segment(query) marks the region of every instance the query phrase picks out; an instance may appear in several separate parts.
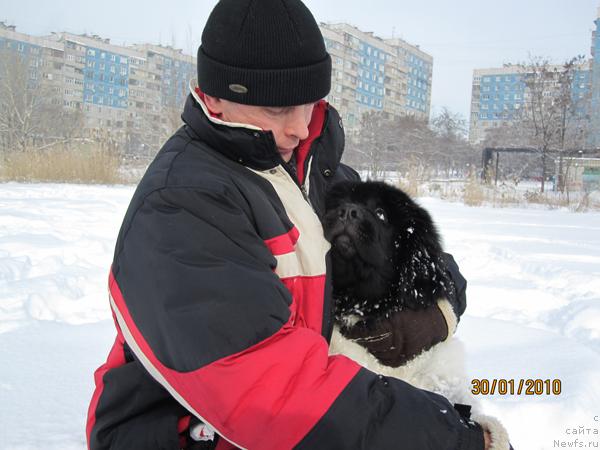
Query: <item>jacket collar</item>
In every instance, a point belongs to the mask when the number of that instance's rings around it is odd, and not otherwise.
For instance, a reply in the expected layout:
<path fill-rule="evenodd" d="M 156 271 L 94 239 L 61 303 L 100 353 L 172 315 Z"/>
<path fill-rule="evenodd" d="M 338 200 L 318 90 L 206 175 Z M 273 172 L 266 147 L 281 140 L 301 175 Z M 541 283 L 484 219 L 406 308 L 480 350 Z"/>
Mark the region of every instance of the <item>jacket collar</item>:
<path fill-rule="evenodd" d="M 203 100 L 204 95 L 199 89 L 194 80 L 190 84 L 190 94 L 186 102 L 182 116 L 183 121 L 197 138 L 225 156 L 255 170 L 267 170 L 284 163 L 277 150 L 272 132 L 263 130 L 253 125 L 228 122 L 221 120 L 210 113 Z M 296 149 L 297 175 L 301 184 L 305 175 L 306 160 L 312 149 L 319 152 L 319 160 L 326 163 L 327 169 L 335 171 L 343 152 L 344 140 L 343 132 L 337 111 L 322 99 L 315 106 L 309 127 L 309 137 L 301 142 Z"/>

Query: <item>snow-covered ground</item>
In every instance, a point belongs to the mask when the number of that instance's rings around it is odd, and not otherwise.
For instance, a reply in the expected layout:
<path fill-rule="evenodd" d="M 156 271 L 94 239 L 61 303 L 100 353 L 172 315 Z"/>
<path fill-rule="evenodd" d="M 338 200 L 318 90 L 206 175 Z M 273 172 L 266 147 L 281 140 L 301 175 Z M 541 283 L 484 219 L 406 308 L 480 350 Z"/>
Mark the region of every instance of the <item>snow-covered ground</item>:
<path fill-rule="evenodd" d="M 564 211 L 475 208 L 428 198 L 419 201 L 431 211 L 443 234 L 447 250 L 454 254 L 468 281 L 468 309 L 459 326 L 458 335 L 466 346 L 469 378 L 515 380 L 515 390 L 521 379 L 562 380 L 560 395 L 497 395 L 479 396 L 485 411 L 500 418 L 509 430 L 515 450 L 569 447 L 578 438 L 591 448 L 599 447 L 600 407 L 600 213 L 576 214 Z M 92 372 L 103 362 L 114 337 L 107 301 L 106 280 L 118 228 L 134 188 L 48 184 L 34 185 L 0 183 L 0 433 L 0 449 L 84 449 L 85 415 L 93 387 Z"/>

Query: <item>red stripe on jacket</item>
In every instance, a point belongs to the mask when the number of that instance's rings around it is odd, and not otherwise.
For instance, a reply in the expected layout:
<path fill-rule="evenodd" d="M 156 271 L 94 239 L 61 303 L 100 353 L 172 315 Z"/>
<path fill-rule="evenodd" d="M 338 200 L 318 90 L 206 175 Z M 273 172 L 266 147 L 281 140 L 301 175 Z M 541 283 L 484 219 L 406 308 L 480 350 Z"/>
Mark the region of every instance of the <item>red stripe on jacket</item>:
<path fill-rule="evenodd" d="M 282 255 L 293 252 L 296 243 L 299 237 L 299 232 L 295 226 L 290 231 L 286 233 L 264 241 L 265 244 L 269 249 L 274 256 Z"/>
<path fill-rule="evenodd" d="M 322 333 L 323 315 L 323 294 L 325 287 L 325 275 L 319 276 L 303 276 L 283 278 L 281 280 L 291 293 L 295 303 L 292 305 L 294 317 L 290 318 L 291 323 L 295 326 L 306 327 L 320 334 Z"/>
<path fill-rule="evenodd" d="M 88 411 L 86 429 L 87 445 L 89 450 L 92 429 L 96 422 L 96 411 L 100 397 L 104 389 L 104 375 L 110 370 L 122 366 L 126 363 L 123 347 L 125 341 L 120 329 L 115 319 L 115 323 L 117 328 L 117 336 L 107 358 L 106 363 L 99 367 L 94 374 L 95 388 Z"/>
<path fill-rule="evenodd" d="M 123 319 L 121 326 L 125 326 L 135 342 L 129 345 L 135 353 L 137 346 L 151 365 L 166 381 L 168 387 L 176 392 L 208 423 L 222 436 L 246 448 L 276 449 L 291 448 L 298 444 L 324 415 L 335 400 L 360 369 L 359 365 L 344 356 L 328 357 L 328 344 L 320 334 L 308 328 L 293 325 L 290 320 L 277 333 L 241 352 L 225 357 L 197 370 L 183 373 L 166 367 L 158 359 L 131 317 L 119 287 L 111 271 L 110 280 L 110 290 L 116 306 Z"/>

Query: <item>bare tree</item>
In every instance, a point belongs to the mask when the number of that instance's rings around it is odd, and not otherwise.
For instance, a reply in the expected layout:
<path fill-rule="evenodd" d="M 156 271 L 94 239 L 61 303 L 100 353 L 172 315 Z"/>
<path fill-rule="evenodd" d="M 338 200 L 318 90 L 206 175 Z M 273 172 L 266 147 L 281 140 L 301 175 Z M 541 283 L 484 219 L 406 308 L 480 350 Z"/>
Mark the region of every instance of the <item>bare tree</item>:
<path fill-rule="evenodd" d="M 519 65 L 524 75 L 524 82 L 526 86 L 526 102 L 522 112 L 521 119 L 529 136 L 524 137 L 539 151 L 541 172 L 541 192 L 544 192 L 549 165 L 554 156 L 559 156 L 561 162 L 565 151 L 582 145 L 585 139 L 589 116 L 585 107 L 587 99 L 576 98 L 574 94 L 574 83 L 576 83 L 576 76 L 584 61 L 584 56 L 577 56 L 566 62 L 561 66 L 552 65 L 548 60 L 540 57 L 532 57 L 528 63 Z"/>
<path fill-rule="evenodd" d="M 0 145 L 3 152 L 12 151 L 38 150 L 49 147 L 58 143 L 67 143 L 79 137 L 81 133 L 82 115 L 81 110 L 66 111 L 63 107 L 62 95 L 51 88 L 41 77 L 31 59 L 18 53 L 3 49 L 0 54 Z"/>
<path fill-rule="evenodd" d="M 453 175 L 458 175 L 465 176 L 465 168 L 470 168 L 477 160 L 477 156 L 474 149 L 469 145 L 467 137 L 467 123 L 465 118 L 458 113 L 454 113 L 445 106 L 438 115 L 434 116 L 431 122 L 431 126 L 436 136 L 437 145 L 434 148 L 433 155 L 441 170 L 445 170 L 447 178 Z"/>
<path fill-rule="evenodd" d="M 380 177 L 382 170 L 392 170 L 404 173 L 418 173 L 420 178 L 443 174 L 447 176 L 454 174 L 464 175 L 463 169 L 478 159 L 475 153 L 466 140 L 464 119 L 445 108 L 434 120 L 431 126 L 424 121 L 411 116 L 390 118 L 381 112 L 372 111 L 364 114 L 361 123 L 361 130 L 356 139 L 349 139 L 346 161 L 354 166 L 368 170 L 372 177 Z"/>
<path fill-rule="evenodd" d="M 36 85 L 31 78 L 29 72 L 29 63 L 27 59 L 3 48 L 0 52 L 0 133 L 2 137 L 2 146 L 4 150 L 23 150 L 34 136 L 39 133 L 39 115 L 42 104 L 42 96 L 34 90 Z"/>

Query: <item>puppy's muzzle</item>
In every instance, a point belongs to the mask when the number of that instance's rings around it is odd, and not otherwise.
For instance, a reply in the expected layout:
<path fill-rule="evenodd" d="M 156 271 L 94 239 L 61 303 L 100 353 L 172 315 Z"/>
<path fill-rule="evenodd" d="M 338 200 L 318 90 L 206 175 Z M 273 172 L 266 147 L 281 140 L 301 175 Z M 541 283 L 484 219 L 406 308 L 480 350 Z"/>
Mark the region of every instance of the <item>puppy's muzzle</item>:
<path fill-rule="evenodd" d="M 348 223 L 360 220 L 363 218 L 363 213 L 361 209 L 358 205 L 349 203 L 340 206 L 337 208 L 337 212 L 338 220 L 343 222 Z"/>

